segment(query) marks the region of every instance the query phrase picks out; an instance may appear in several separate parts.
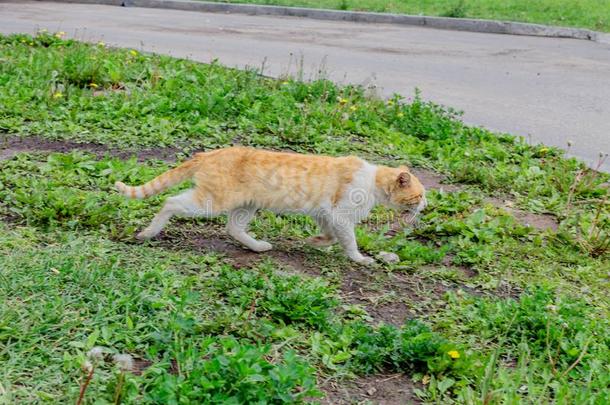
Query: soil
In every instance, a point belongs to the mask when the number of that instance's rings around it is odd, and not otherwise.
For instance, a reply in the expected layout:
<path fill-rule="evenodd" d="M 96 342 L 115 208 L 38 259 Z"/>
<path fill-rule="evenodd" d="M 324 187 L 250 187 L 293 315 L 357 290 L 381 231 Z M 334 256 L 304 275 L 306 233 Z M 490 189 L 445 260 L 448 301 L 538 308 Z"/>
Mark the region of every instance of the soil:
<path fill-rule="evenodd" d="M 409 377 L 403 374 L 395 374 L 393 375 L 378 375 L 363 377 L 348 381 L 342 381 L 340 385 L 334 382 L 330 382 L 321 386 L 321 390 L 325 393 L 326 397 L 320 403 L 327 405 L 337 405 L 360 404 L 371 403 L 381 405 L 397 405 L 418 404 L 423 403 L 413 393 L 413 389 L 422 385 L 413 382 Z"/>
<path fill-rule="evenodd" d="M 382 322 L 399 326 L 407 319 L 431 314 L 444 305 L 443 295 L 449 291 L 461 291 L 473 295 L 482 296 L 515 297 L 519 292 L 509 285 L 503 285 L 495 291 L 480 290 L 470 287 L 463 282 L 435 279 L 416 274 L 405 273 L 401 271 L 389 272 L 379 268 L 370 268 L 346 262 L 345 267 L 339 269 L 340 275 L 339 293 L 346 304 L 356 304 L 362 306 L 371 317 L 374 324 Z M 327 253 L 317 249 L 308 247 L 299 241 L 272 241 L 275 248 L 263 254 L 253 252 L 244 248 L 224 233 L 223 226 L 211 221 L 195 228 L 186 223 L 174 223 L 153 240 L 161 247 L 174 250 L 193 250 L 223 254 L 225 260 L 237 268 L 250 268 L 261 262 L 270 258 L 284 270 L 290 273 L 317 276 L 323 275 L 320 263 L 316 259 L 315 251 L 323 255 Z M 462 280 L 469 280 L 477 272 L 464 266 L 448 266 L 456 269 L 463 275 Z"/>
<path fill-rule="evenodd" d="M 462 188 L 460 185 L 452 184 L 445 184 L 446 177 L 439 174 L 433 171 L 421 168 L 411 168 L 410 170 L 412 174 L 414 174 L 426 189 L 441 189 L 447 192 L 453 192 L 458 191 Z"/>
<path fill-rule="evenodd" d="M 112 156 L 124 159 L 137 155 L 138 161 L 145 161 L 149 159 L 156 159 L 170 161 L 176 161 L 176 154 L 181 151 L 177 148 L 160 148 L 138 149 L 124 149 L 112 148 L 105 145 L 93 143 L 82 143 L 70 141 L 58 140 L 51 140 L 36 136 L 21 137 L 9 136 L 0 139 L 0 160 L 4 160 L 9 159 L 18 153 L 29 152 L 57 152 L 66 153 L 75 150 L 92 153 L 99 158 L 106 156 Z"/>
<path fill-rule="evenodd" d="M 548 214 L 541 214 L 533 213 L 512 207 L 512 202 L 508 200 L 504 200 L 497 198 L 491 197 L 486 199 L 486 201 L 497 207 L 502 209 L 513 215 L 516 220 L 523 225 L 528 226 L 543 231 L 549 230 L 554 231 L 558 231 L 559 224 L 555 216 Z"/>
<path fill-rule="evenodd" d="M 187 226 L 174 226 L 161 232 L 154 240 L 159 242 L 162 247 L 173 249 L 184 249 L 218 253 L 225 256 L 226 260 L 238 269 L 251 267 L 266 259 L 271 258 L 282 267 L 287 267 L 298 273 L 318 276 L 320 273 L 319 269 L 312 265 L 308 256 L 305 252 L 282 245 L 278 246 L 274 245 L 273 249 L 263 254 L 257 253 L 245 248 L 226 235 L 222 226 L 212 223 L 206 223 L 201 230 L 194 230 Z"/>

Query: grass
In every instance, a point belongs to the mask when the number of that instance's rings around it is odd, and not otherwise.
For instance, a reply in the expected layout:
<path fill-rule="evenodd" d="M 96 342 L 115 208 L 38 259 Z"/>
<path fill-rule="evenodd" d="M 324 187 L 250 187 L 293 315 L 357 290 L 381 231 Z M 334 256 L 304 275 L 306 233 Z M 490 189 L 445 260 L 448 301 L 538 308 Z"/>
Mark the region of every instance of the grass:
<path fill-rule="evenodd" d="M 0 36 L 0 130 L 9 149 L 16 137 L 38 137 L 39 142 L 91 142 L 108 148 L 109 153 L 24 151 L 0 161 L 0 382 L 0 403 L 75 403 L 82 395 L 82 403 L 296 403 L 322 400 L 330 382 L 347 388 L 354 378 L 405 372 L 416 384 L 413 393 L 427 403 L 606 403 L 610 359 L 608 287 L 610 214 L 606 174 L 595 172 L 551 147 L 527 144 L 523 139 L 463 125 L 456 111 L 413 98 L 372 99 L 359 87 L 339 87 L 324 79 L 306 83 L 290 78 L 274 80 L 246 71 L 76 42 L 44 32 L 36 36 Z M 405 163 L 444 174 L 450 191 L 429 190 L 429 205 L 418 225 L 387 238 L 389 210 L 379 209 L 356 231 L 360 246 L 372 256 L 382 251 L 397 253 L 401 261 L 367 270 L 347 262 L 339 248 L 315 249 L 301 242 L 318 231 L 308 218 L 260 213 L 251 231 L 275 244 L 277 250 L 263 255 L 248 255 L 220 237 L 223 220 L 176 220 L 160 240 L 136 244 L 133 238 L 172 191 L 147 201 L 125 200 L 112 190 L 116 179 L 139 184 L 174 165 L 160 159 L 120 159 L 111 153 L 171 146 L 180 160 L 195 150 L 236 144 L 334 155 L 357 154 L 377 163 Z M 514 210 L 534 216 L 544 213 L 558 221 L 557 231 L 523 225 Z M 496 206 L 491 198 L 509 200 L 512 210 Z"/>
<path fill-rule="evenodd" d="M 606 32 L 610 32 L 610 0 L 539 0 L 534 2 L 525 0 L 508 0 L 500 2 L 489 0 L 385 0 L 234 0 L 211 0 L 220 2 L 235 3 L 246 3 L 300 7 L 379 12 L 461 18 L 470 18 L 491 19 L 585 28 Z"/>

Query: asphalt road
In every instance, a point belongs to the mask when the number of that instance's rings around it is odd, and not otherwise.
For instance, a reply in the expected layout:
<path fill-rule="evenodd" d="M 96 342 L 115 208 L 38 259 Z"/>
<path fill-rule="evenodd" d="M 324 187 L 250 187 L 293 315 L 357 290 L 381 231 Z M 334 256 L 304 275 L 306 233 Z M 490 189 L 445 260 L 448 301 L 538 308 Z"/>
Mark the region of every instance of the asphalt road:
<path fill-rule="evenodd" d="M 385 96 L 395 93 L 411 96 L 418 87 L 424 98 L 462 110 L 466 122 L 498 131 L 521 135 L 534 142 L 565 148 L 569 139 L 573 144 L 569 152 L 595 167 L 600 152 L 610 152 L 610 45 L 578 40 L 501 35 L 439 30 L 407 26 L 322 21 L 285 17 L 230 15 L 169 10 L 36 2 L 0 3 L 0 33 L 34 32 L 39 28 L 65 31 L 70 37 L 90 41 L 102 40 L 111 45 L 129 47 L 207 62 L 216 59 L 227 66 L 264 68 L 264 74 L 277 76 L 302 72 L 305 79 L 314 78 L 322 74 L 337 82 L 376 85 L 380 95 Z M 610 160 L 601 169 L 610 172 Z"/>

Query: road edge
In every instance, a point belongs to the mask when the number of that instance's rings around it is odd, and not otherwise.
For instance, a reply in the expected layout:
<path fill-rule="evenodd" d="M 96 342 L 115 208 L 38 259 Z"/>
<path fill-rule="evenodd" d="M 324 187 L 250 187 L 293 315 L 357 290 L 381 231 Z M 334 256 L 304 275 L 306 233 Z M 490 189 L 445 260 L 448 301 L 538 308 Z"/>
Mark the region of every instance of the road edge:
<path fill-rule="evenodd" d="M 587 29 L 551 26 L 536 24 L 491 20 L 438 17 L 384 13 L 348 11 L 264 5 L 224 3 L 186 0 L 34 0 L 49 2 L 109 5 L 129 7 L 155 8 L 217 13 L 231 13 L 255 15 L 299 17 L 321 20 L 410 25 L 440 29 L 499 34 L 578 39 L 610 44 L 610 34 Z"/>

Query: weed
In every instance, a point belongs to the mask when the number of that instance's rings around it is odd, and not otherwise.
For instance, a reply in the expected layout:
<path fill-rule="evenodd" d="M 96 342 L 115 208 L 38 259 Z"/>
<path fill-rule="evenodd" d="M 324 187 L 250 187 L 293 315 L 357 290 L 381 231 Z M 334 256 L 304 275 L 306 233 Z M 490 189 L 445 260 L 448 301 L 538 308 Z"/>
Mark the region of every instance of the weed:
<path fill-rule="evenodd" d="M 466 17 L 468 13 L 467 10 L 466 4 L 464 0 L 459 0 L 456 4 L 446 11 L 441 14 L 441 16 L 445 17 L 458 18 L 462 18 Z"/>

